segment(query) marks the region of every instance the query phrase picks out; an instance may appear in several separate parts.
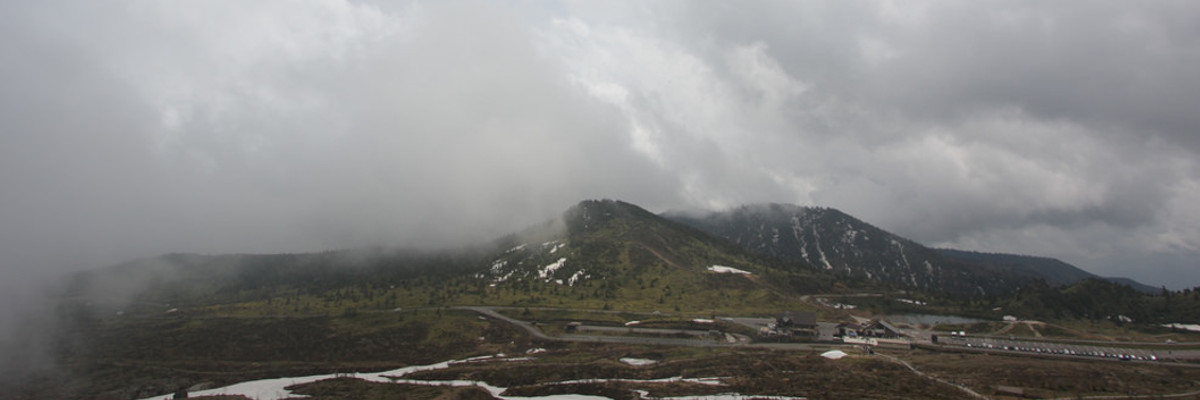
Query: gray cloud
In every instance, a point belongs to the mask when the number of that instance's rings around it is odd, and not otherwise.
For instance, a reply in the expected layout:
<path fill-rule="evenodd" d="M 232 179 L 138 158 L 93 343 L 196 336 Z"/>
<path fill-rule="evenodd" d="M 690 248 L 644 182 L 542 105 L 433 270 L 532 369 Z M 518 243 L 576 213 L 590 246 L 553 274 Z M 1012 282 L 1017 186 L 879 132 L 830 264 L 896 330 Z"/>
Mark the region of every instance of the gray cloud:
<path fill-rule="evenodd" d="M 581 198 L 618 198 L 653 208 L 725 207 L 748 202 L 787 202 L 832 206 L 928 244 L 1056 256 L 1095 272 L 1177 287 L 1200 285 L 1200 274 L 1191 261 L 1200 250 L 1200 174 L 1197 168 L 1200 76 L 1192 72 L 1200 56 L 1200 15 L 1189 2 L 1020 2 L 970 3 L 743 2 L 711 5 L 687 2 L 514 4 L 459 2 L 379 4 L 330 0 L 296 4 L 91 2 L 55 1 L 0 5 L 0 255 L 0 291 L 25 300 L 33 278 L 168 252 L 284 252 L 375 245 L 435 246 L 494 237 L 553 215 Z M 6 308 L 0 326 L 16 317 Z"/>
<path fill-rule="evenodd" d="M 586 39 L 597 41 L 606 33 L 626 40 L 614 53 L 649 44 L 674 60 L 693 58 L 700 67 L 675 69 L 655 81 L 692 82 L 665 94 L 638 81 L 645 70 L 604 75 L 636 95 L 673 97 L 634 117 L 662 121 L 683 120 L 694 126 L 658 132 L 668 139 L 711 143 L 722 151 L 698 163 L 676 157 L 670 161 L 682 171 L 703 170 L 715 158 L 757 170 L 738 173 L 743 184 L 765 176 L 773 179 L 751 184 L 759 190 L 727 190 L 728 180 L 718 172 L 703 174 L 702 182 L 717 189 L 699 199 L 721 205 L 745 201 L 791 201 L 836 206 L 894 231 L 930 244 L 1056 256 L 1100 273 L 1126 275 L 1176 287 L 1193 286 L 1200 276 L 1181 256 L 1200 250 L 1192 228 L 1198 222 L 1186 204 L 1196 196 L 1196 114 L 1188 111 L 1200 102 L 1200 79 L 1187 71 L 1200 53 L 1193 34 L 1198 25 L 1188 3 L 1159 3 L 1149 6 L 1112 2 L 1065 3 L 1007 2 L 966 4 L 817 2 L 801 3 L 752 2 L 710 7 L 673 3 L 598 19 L 576 18 Z M 746 75 L 745 63 L 731 61 L 747 53 L 768 68 Z M 1127 261 L 1133 253 L 1142 261 L 1136 268 Z M 798 87 L 789 93 L 760 89 Z"/>

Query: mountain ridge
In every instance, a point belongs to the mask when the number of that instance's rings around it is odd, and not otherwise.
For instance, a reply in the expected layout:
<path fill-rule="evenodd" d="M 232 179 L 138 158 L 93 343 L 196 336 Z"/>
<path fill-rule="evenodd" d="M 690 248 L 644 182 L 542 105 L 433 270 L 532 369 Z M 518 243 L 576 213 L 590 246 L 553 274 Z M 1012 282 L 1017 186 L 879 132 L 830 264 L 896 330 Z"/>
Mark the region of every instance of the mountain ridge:
<path fill-rule="evenodd" d="M 729 211 L 704 214 L 652 213 L 634 204 L 613 200 L 585 200 L 567 209 L 560 216 L 485 244 L 435 252 L 379 248 L 295 254 L 190 255 L 170 254 L 109 267 L 105 273 L 90 271 L 77 274 L 72 289 L 76 294 L 88 292 L 84 286 L 136 287 L 149 290 L 142 297 L 171 304 L 189 299 L 268 298 L 287 292 L 292 297 L 348 285 L 360 285 L 363 293 L 387 292 L 403 282 L 421 281 L 427 291 L 409 296 L 426 298 L 428 304 L 490 302 L 503 290 L 505 304 L 535 304 L 572 299 L 594 306 L 626 298 L 644 307 L 673 302 L 675 307 L 690 307 L 677 295 L 685 285 L 691 293 L 728 286 L 744 293 L 764 294 L 751 286 L 776 294 L 824 293 L 852 286 L 889 287 L 981 297 L 1010 293 L 1036 278 L 1058 286 L 1096 276 L 1058 260 L 1039 257 L 933 249 L 891 233 L 832 208 L 774 204 L 742 206 Z M 750 272 L 749 277 L 719 277 L 708 269 L 717 266 Z M 715 299 L 707 298 L 691 307 L 719 306 Z M 675 279 L 670 297 L 660 287 Z"/>
<path fill-rule="evenodd" d="M 787 301 L 780 293 L 804 293 L 821 290 L 827 280 L 805 267 L 783 268 L 724 239 L 687 225 L 674 222 L 629 203 L 613 200 L 587 200 L 572 207 L 562 214 L 563 230 L 555 237 L 544 235 L 526 235 L 548 240 L 518 243 L 495 258 L 478 276 L 494 287 L 537 286 L 555 292 L 566 292 L 600 299 L 654 307 L 658 304 L 681 308 L 693 307 L 710 308 L 730 307 L 736 298 L 781 305 Z M 713 266 L 728 266 L 752 273 L 748 275 L 714 273 Z M 717 295 L 705 294 L 712 290 Z"/>
<path fill-rule="evenodd" d="M 799 295 L 829 292 L 847 284 L 803 265 L 785 263 L 746 251 L 729 241 L 692 227 L 665 219 L 633 204 L 611 200 L 586 200 L 566 210 L 561 216 L 479 246 L 431 252 L 373 249 L 330 251 L 320 253 L 215 255 L 169 254 L 76 274 L 68 286 L 67 297 L 84 299 L 86 304 L 106 293 L 114 298 L 111 311 L 132 303 L 198 307 L 245 301 L 271 302 L 280 298 L 296 312 L 330 313 L 353 308 L 389 309 L 398 306 L 470 305 L 485 304 L 520 306 L 566 305 L 591 308 L 666 309 L 683 310 L 804 308 Z M 717 267 L 729 267 L 750 274 L 730 274 Z"/>
<path fill-rule="evenodd" d="M 967 264 L 944 259 L 934 251 L 915 242 L 883 230 L 833 208 L 800 206 L 776 203 L 736 207 L 726 211 L 703 214 L 665 213 L 663 217 L 694 226 L 730 240 L 749 250 L 787 259 L 800 260 L 831 273 L 916 289 L 941 291 L 968 296 L 984 296 L 1002 292 L 1013 285 L 1005 276 Z"/>
<path fill-rule="evenodd" d="M 937 248 L 936 251 L 947 257 L 980 264 L 987 268 L 1009 271 L 1017 275 L 1024 276 L 1034 279 L 1042 279 L 1051 285 L 1060 286 L 1065 286 L 1077 283 L 1088 279 L 1101 279 L 1119 284 L 1129 286 L 1133 289 L 1146 294 L 1157 294 L 1161 289 L 1140 283 L 1130 278 L 1118 277 L 1104 277 L 1087 271 L 1058 259 L 1047 257 L 1000 253 L 970 251 L 953 249 Z"/>
<path fill-rule="evenodd" d="M 666 218 L 690 225 L 730 240 L 751 251 L 792 260 L 801 260 L 834 273 L 919 289 L 941 291 L 959 295 L 980 296 L 1010 293 L 1029 281 L 1041 279 L 1057 286 L 1064 286 L 1099 276 L 1056 259 L 1042 257 L 929 248 L 914 241 L 886 231 L 834 208 L 769 203 L 738 206 L 724 211 L 690 212 L 669 211 L 661 214 Z M 1152 288 L 1127 278 L 1104 278 L 1146 292 Z"/>

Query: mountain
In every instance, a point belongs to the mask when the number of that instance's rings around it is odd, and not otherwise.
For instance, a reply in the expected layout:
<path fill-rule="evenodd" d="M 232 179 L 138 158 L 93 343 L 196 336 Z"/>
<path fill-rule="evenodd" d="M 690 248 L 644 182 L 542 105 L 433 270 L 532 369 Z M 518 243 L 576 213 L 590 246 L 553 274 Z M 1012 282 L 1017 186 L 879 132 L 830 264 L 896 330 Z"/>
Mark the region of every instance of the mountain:
<path fill-rule="evenodd" d="M 1102 279 L 1128 286 L 1143 293 L 1156 294 L 1162 290 L 1125 278 L 1104 278 L 1053 258 L 1020 255 L 974 252 L 949 249 L 932 249 L 878 228 L 835 209 L 778 204 L 744 206 L 722 212 L 697 213 L 681 212 L 666 212 L 663 217 L 727 238 L 750 251 L 783 259 L 804 262 L 833 273 L 912 288 L 941 291 L 961 295 L 990 295 L 1010 293 L 1025 284 L 1041 279 L 1055 288 L 1070 285 L 1089 279 Z"/>
<path fill-rule="evenodd" d="M 509 249 L 495 256 L 477 276 L 488 281 L 493 288 L 516 287 L 541 293 L 546 298 L 565 296 L 578 302 L 611 304 L 619 301 L 624 306 L 669 307 L 695 309 L 725 308 L 753 304 L 782 304 L 794 293 L 810 293 L 830 290 L 834 279 L 830 275 L 817 273 L 805 265 L 786 264 L 751 253 L 726 240 L 689 226 L 671 221 L 628 203 L 611 200 L 583 201 L 565 212 L 561 220 L 508 238 Z"/>
<path fill-rule="evenodd" d="M 967 292 L 992 289 L 986 278 L 998 272 L 965 265 L 834 210 L 779 206 L 744 207 L 739 214 L 692 217 L 691 224 L 722 229 L 732 240 L 654 214 L 629 203 L 603 200 L 582 202 L 550 221 L 484 244 L 434 251 L 373 248 L 303 254 L 229 255 L 170 254 L 76 274 L 50 314 L 35 317 L 54 321 L 52 334 L 30 330 L 46 341 L 0 342 L 0 348 L 46 343 L 62 373 L 35 380 L 38 387 L 17 398 L 139 398 L 200 386 L 216 386 L 257 379 L 395 368 L 496 353 L 519 354 L 544 345 L 554 352 L 596 351 L 595 362 L 567 378 L 590 377 L 593 369 L 611 378 L 617 357 L 656 354 L 664 347 L 558 346 L 537 341 L 515 327 L 453 306 L 499 306 L 496 311 L 540 322 L 545 332 L 560 332 L 574 320 L 615 326 L 634 318 L 671 326 L 709 326 L 690 319 L 712 315 L 767 316 L 786 310 L 819 309 L 802 295 L 817 293 L 881 294 L 855 298 L 865 310 L 884 312 L 898 303 L 886 288 L 925 282 L 928 288 L 950 287 Z M 929 304 L 944 312 L 959 309 L 985 316 L 1002 312 L 1039 318 L 1134 320 L 1138 323 L 1187 322 L 1200 318 L 1200 291 L 1148 296 L 1109 282 L 1089 280 L 1067 287 L 1055 287 L 1037 279 L 1014 292 L 982 301 Z M 855 279 L 857 266 L 876 266 L 869 278 L 901 278 L 886 286 Z M 547 374 L 571 367 L 576 356 L 547 355 Z M 823 320 L 849 320 L 849 311 L 823 309 Z M 744 348 L 730 349 L 738 354 L 730 368 L 746 370 Z M 683 350 L 672 354 L 692 360 L 697 352 Z M 579 309 L 609 309 L 610 313 L 586 312 Z M 705 369 L 710 361 L 700 360 L 693 364 Z M 643 366 L 625 369 L 640 374 Z"/>
<path fill-rule="evenodd" d="M 423 251 L 375 248 L 304 254 L 247 255 L 211 255 L 171 254 L 75 275 L 67 295 L 98 303 L 205 304 L 251 300 L 318 298 L 320 303 L 309 308 L 327 311 L 337 307 L 386 307 L 416 300 L 424 304 L 500 304 L 604 306 L 619 302 L 625 307 L 718 308 L 730 306 L 729 295 L 777 305 L 792 295 L 844 290 L 847 285 L 876 285 L 869 282 L 968 296 L 984 296 L 1009 293 L 1026 283 L 1040 279 L 1057 287 L 1097 276 L 1062 262 L 1048 258 L 930 248 L 890 233 L 834 209 L 775 204 L 746 206 L 723 212 L 692 214 L 674 212 L 657 215 L 631 204 L 612 200 L 583 201 L 553 220 L 485 244 L 440 251 Z M 1112 279 L 1153 295 L 1159 290 L 1132 281 Z M 710 270 L 743 271 L 751 274 L 720 274 Z M 361 297 L 371 302 L 345 301 Z"/>
<path fill-rule="evenodd" d="M 1054 258 L 996 253 L 987 253 L 966 251 L 950 249 L 936 249 L 937 252 L 946 258 L 976 265 L 999 272 L 1016 276 L 1028 280 L 1041 279 L 1053 286 L 1068 286 L 1089 279 L 1101 279 L 1128 286 L 1140 292 L 1148 294 L 1159 294 L 1161 289 L 1140 283 L 1128 278 L 1119 278 L 1101 277 Z"/>
<path fill-rule="evenodd" d="M 937 249 L 936 252 L 948 259 L 972 264 L 1003 273 L 1029 279 L 1043 279 L 1049 284 L 1055 286 L 1069 285 L 1090 278 L 1096 278 L 1097 276 L 1059 260 L 1051 258 L 1020 255 L 975 252 L 950 249 Z"/>
<path fill-rule="evenodd" d="M 778 204 L 740 206 L 729 211 L 700 214 L 674 212 L 664 213 L 666 218 L 698 228 L 730 240 L 748 250 L 775 257 L 803 262 L 832 273 L 913 288 L 942 291 L 962 295 L 985 295 L 1007 292 L 1018 285 L 1011 275 L 945 257 L 937 251 L 878 228 L 835 209 Z"/>
<path fill-rule="evenodd" d="M 828 292 L 849 283 L 796 262 L 784 262 L 749 252 L 722 238 L 661 217 L 629 203 L 610 200 L 583 201 L 552 220 L 486 244 L 440 251 L 421 251 L 375 248 L 304 254 L 228 255 L 171 254 L 76 274 L 67 286 L 67 296 L 91 307 L 105 305 L 109 311 L 162 311 L 175 307 L 194 307 L 251 301 L 265 303 L 277 312 L 339 313 L 363 309 L 390 309 L 398 306 L 495 305 L 606 307 L 683 310 L 750 309 L 776 310 L 795 303 L 800 294 Z"/>

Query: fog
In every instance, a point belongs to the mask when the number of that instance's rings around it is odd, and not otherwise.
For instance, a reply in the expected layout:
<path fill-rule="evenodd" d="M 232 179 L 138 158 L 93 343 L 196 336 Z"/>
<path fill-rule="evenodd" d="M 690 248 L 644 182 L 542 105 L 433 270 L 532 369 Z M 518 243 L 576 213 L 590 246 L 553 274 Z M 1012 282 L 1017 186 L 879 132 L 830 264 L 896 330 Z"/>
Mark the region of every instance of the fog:
<path fill-rule="evenodd" d="M 51 0 L 0 4 L 0 290 L 8 307 L 0 307 L 0 328 L 7 332 L 50 276 L 170 252 L 229 253 L 302 252 L 365 246 L 437 247 L 490 239 L 551 217 L 583 198 L 617 198 L 658 211 L 772 202 L 833 207 L 928 245 L 1056 257 L 1100 275 L 1120 275 L 1175 289 L 1200 285 L 1200 207 L 1200 113 L 1200 41 L 1200 11 L 1193 2 L 991 2 L 952 4 L 933 2 L 742 2 L 722 4 L 683 2 L 389 2 L 317 0 L 290 3 L 90 1 Z"/>

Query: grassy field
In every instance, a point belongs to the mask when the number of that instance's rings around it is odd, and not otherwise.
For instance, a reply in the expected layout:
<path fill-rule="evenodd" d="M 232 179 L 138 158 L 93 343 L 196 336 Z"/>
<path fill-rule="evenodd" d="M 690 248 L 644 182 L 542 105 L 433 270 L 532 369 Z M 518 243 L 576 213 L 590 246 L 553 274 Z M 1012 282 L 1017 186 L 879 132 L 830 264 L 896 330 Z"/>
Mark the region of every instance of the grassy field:
<path fill-rule="evenodd" d="M 695 396 L 729 393 L 769 396 L 801 396 L 815 399 L 840 397 L 866 399 L 920 398 L 925 399 L 957 399 L 962 393 L 948 386 L 930 385 L 927 380 L 896 364 L 873 357 L 858 356 L 837 360 L 827 360 L 811 352 L 790 352 L 744 349 L 650 348 L 624 345 L 586 345 L 578 344 L 539 354 L 534 362 L 462 365 L 447 369 L 413 374 L 407 378 L 427 380 L 474 380 L 508 388 L 504 395 L 527 396 L 570 393 L 599 395 L 619 399 L 635 399 L 640 389 L 652 397 Z M 721 385 L 662 381 L 670 378 L 720 378 Z M 623 357 L 645 358 L 660 361 L 652 366 L 630 366 L 617 361 Z M 597 378 L 609 380 L 598 382 L 573 382 Z"/>
<path fill-rule="evenodd" d="M 519 329 L 452 308 L 418 308 L 396 311 L 366 310 L 329 315 L 273 315 L 249 306 L 225 306 L 172 313 L 100 318 L 61 339 L 64 350 L 58 374 L 44 376 L 19 390 L 4 391 L 2 397 L 21 399 L 128 399 L 168 393 L 197 385 L 215 387 L 253 379 L 333 373 L 378 371 L 496 353 L 522 355 L 534 348 L 548 349 L 520 362 L 464 364 L 441 370 L 417 373 L 405 378 L 429 380 L 473 380 L 507 388 L 506 395 L 532 396 L 567 393 L 592 394 L 631 400 L 643 391 L 652 396 L 694 396 L 721 393 L 826 398 L 893 399 L 960 399 L 965 393 L 950 385 L 921 375 L 885 358 L 866 355 L 854 348 L 843 348 L 853 356 L 836 361 L 818 357 L 819 350 L 773 350 L 742 348 L 705 348 L 551 342 L 538 342 Z M 995 394 L 998 385 L 1020 387 L 1037 396 L 1109 395 L 1178 393 L 1200 385 L 1200 368 L 1099 361 L 1076 361 L 990 355 L 915 351 L 890 352 L 935 378 L 965 385 L 983 394 Z M 491 396 L 480 389 L 368 383 L 347 378 L 304 385 L 295 390 L 318 399 L 483 399 Z M 681 329 L 707 329 L 710 324 L 697 324 L 690 319 L 712 317 L 703 313 L 663 315 L 614 311 L 557 310 L 516 307 L 501 311 L 518 319 L 541 321 L 551 334 L 570 321 L 618 327 L 629 321 L 642 321 L 641 326 Z M 722 385 L 646 381 L 673 377 L 721 379 Z M 625 356 L 658 361 L 651 366 L 631 366 L 618 361 Z M 562 383 L 586 379 L 626 379 L 622 381 Z M 1003 323 L 978 329 L 996 330 Z"/>
<path fill-rule="evenodd" d="M 179 317 L 137 318 L 104 321 L 61 338 L 64 351 L 55 374 L 40 377 L 38 382 L 12 394 L 14 398 L 88 398 L 84 395 L 120 399 L 166 393 L 198 384 L 221 386 L 247 380 L 275 377 L 358 371 L 386 370 L 413 364 L 424 364 L 482 354 L 492 354 L 527 347 L 529 342 L 524 332 L 505 325 L 480 320 L 473 312 L 435 309 L 349 315 L 280 318 L 272 317 Z"/>
<path fill-rule="evenodd" d="M 404 292 L 404 287 L 368 286 L 317 293 L 282 292 L 265 300 L 176 308 L 144 306 L 120 314 L 67 308 L 62 313 L 73 323 L 55 339 L 59 349 L 56 373 L 40 375 L 16 389 L 0 388 L 0 399 L 129 399 L 163 394 L 198 385 L 216 387 L 253 379 L 333 373 L 378 371 L 496 353 L 521 354 L 532 348 L 550 349 L 525 363 L 467 365 L 416 375 L 423 379 L 476 379 L 507 388 L 513 396 L 580 392 L 627 400 L 643 390 L 653 396 L 699 395 L 734 392 L 742 394 L 867 399 L 956 399 L 965 394 L 955 387 L 923 377 L 887 359 L 862 355 L 834 361 L 817 356 L 816 350 L 777 351 L 731 348 L 714 349 L 534 341 L 522 330 L 449 306 L 481 298 L 519 305 L 497 311 L 520 320 L 537 322 L 546 334 L 559 335 L 568 322 L 620 327 L 633 320 L 641 327 L 724 331 L 752 334 L 743 327 L 718 320 L 714 325 L 692 321 L 740 313 L 735 309 L 692 307 L 680 311 L 626 306 L 608 307 L 592 298 L 571 302 L 572 308 L 550 308 L 521 304 L 523 296 L 536 296 L 538 292 L 450 285 L 423 286 Z M 993 393 L 998 385 L 1021 387 L 1039 395 L 1056 396 L 1177 392 L 1200 385 L 1200 369 L 1124 363 L 1069 361 L 1033 358 L 914 351 L 895 354 L 937 378 L 966 385 L 982 393 Z M 1198 335 L 1107 322 L 1063 321 L 1037 325 L 995 322 L 937 327 L 976 334 L 1002 333 L 1026 338 L 1163 342 L 1197 342 Z M 489 395 L 476 389 L 377 384 L 343 379 L 309 385 L 299 390 L 320 399 L 394 398 L 481 399 Z M 675 377 L 723 377 L 724 386 L 657 382 L 558 383 L 574 379 L 617 378 L 646 380 Z M 623 356 L 660 361 L 651 367 L 635 367 L 618 362 Z M 709 293 L 672 293 L 676 296 L 717 297 Z M 770 315 L 779 311 L 771 307 L 750 314 Z M 779 306 L 810 310 L 810 303 Z M 574 309 L 591 304 L 596 310 Z"/>
<path fill-rule="evenodd" d="M 997 393 L 998 386 L 1022 387 L 1030 397 L 1037 398 L 1088 396 L 1137 395 L 1154 395 L 1186 392 L 1200 389 L 1200 368 L 1195 368 L 1138 363 L 1047 359 L 987 354 L 956 353 L 952 354 L 916 350 L 894 354 L 911 363 L 917 368 L 936 377 L 965 385 L 981 393 L 990 395 Z"/>

